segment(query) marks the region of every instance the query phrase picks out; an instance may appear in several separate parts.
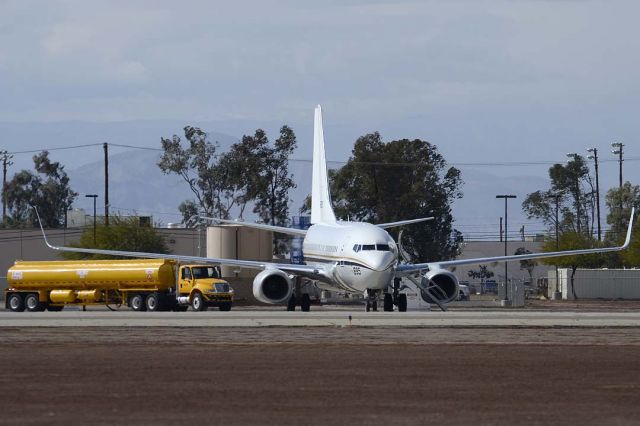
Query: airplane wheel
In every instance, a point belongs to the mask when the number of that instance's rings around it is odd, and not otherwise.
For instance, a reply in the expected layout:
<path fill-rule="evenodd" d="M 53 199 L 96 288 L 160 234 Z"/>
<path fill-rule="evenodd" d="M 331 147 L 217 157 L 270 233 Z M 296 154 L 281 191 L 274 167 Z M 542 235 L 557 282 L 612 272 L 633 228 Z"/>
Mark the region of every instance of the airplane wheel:
<path fill-rule="evenodd" d="M 372 305 L 372 310 L 375 312 L 377 312 L 377 300 L 374 300 L 371 305 Z"/>
<path fill-rule="evenodd" d="M 287 306 L 287 311 L 295 311 L 296 303 L 296 299 L 295 295 L 292 295 L 289 300 Z"/>
<path fill-rule="evenodd" d="M 305 312 L 309 312 L 310 310 L 310 296 L 307 294 L 303 294 L 301 298 L 301 302 L 300 303 L 301 307 L 301 311 Z"/>
<path fill-rule="evenodd" d="M 393 311 L 393 298 L 391 294 L 389 293 L 385 293 L 384 296 L 384 303 L 383 308 L 385 312 L 389 312 Z"/>
<path fill-rule="evenodd" d="M 366 312 L 369 312 L 371 309 L 371 305 L 370 300 L 369 302 L 367 299 L 365 308 Z"/>
<path fill-rule="evenodd" d="M 401 312 L 406 312 L 407 310 L 407 298 L 406 294 L 399 294 L 398 297 L 398 311 Z"/>

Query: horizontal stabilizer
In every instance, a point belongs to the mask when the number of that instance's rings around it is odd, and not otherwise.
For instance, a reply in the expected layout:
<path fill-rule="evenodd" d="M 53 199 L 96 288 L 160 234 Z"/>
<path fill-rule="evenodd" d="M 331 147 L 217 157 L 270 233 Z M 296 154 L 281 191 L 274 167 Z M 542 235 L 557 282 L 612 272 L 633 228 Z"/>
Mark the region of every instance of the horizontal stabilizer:
<path fill-rule="evenodd" d="M 385 223 L 375 225 L 381 228 L 388 228 L 401 226 L 425 221 L 429 221 L 435 219 L 434 217 L 428 217 L 424 218 L 421 218 L 401 221 Z"/>
<path fill-rule="evenodd" d="M 284 227 L 272 225 L 256 223 L 239 221 L 200 216 L 200 218 L 206 220 L 211 221 L 215 223 L 221 223 L 254 228 L 259 229 L 291 235 L 302 236 L 306 235 L 307 231 L 300 229 Z"/>

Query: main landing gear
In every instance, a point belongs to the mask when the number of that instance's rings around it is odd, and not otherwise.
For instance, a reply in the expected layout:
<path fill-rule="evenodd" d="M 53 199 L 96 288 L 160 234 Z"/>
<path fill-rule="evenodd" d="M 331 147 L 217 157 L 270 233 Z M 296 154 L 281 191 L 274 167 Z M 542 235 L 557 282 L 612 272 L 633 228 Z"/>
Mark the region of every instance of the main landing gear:
<path fill-rule="evenodd" d="M 310 311 L 310 295 L 305 293 L 301 295 L 299 299 L 299 303 L 301 311 L 306 312 Z M 296 306 L 298 303 L 298 299 L 294 293 L 290 298 L 287 305 L 287 311 L 295 311 Z"/>
<path fill-rule="evenodd" d="M 296 305 L 299 303 L 301 311 L 305 312 L 309 312 L 311 303 L 309 294 L 305 293 L 303 294 L 301 290 L 301 278 L 297 276 L 294 291 L 289 300 L 287 304 L 287 311 L 295 311 Z"/>
<path fill-rule="evenodd" d="M 386 312 L 392 312 L 394 309 L 396 305 L 399 312 L 407 312 L 407 294 L 399 292 L 400 286 L 400 279 L 395 278 L 393 284 L 393 291 L 384 293 L 383 304 L 383 310 Z M 379 292 L 379 290 L 374 290 L 368 289 L 365 297 L 367 298 L 366 303 L 366 311 L 369 312 L 370 310 L 377 311 L 377 303 Z"/>

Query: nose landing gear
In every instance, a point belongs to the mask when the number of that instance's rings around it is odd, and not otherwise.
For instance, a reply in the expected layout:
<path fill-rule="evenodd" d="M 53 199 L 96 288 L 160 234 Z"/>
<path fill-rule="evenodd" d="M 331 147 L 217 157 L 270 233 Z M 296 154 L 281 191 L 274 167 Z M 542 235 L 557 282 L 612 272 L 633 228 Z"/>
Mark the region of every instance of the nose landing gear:
<path fill-rule="evenodd" d="M 379 290 L 377 290 L 367 289 L 365 297 L 366 297 L 366 305 L 365 309 L 367 313 L 368 312 L 372 310 L 375 312 L 377 311 L 377 302 L 378 298 Z"/>

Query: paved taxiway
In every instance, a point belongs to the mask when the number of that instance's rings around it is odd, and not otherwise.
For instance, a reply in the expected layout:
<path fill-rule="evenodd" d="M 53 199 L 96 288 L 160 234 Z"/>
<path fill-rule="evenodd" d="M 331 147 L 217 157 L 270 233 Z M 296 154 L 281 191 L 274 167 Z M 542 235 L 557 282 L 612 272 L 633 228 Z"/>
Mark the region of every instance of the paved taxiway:
<path fill-rule="evenodd" d="M 291 312 L 271 310 L 237 310 L 229 312 L 210 311 L 204 312 L 133 312 L 129 310 L 109 311 L 105 310 L 23 313 L 0 311 L 0 327 L 183 327 L 340 327 L 344 326 L 373 327 L 481 327 L 490 328 L 521 327 L 640 327 L 640 312 L 618 312 L 614 310 L 603 312 L 531 311 L 503 310 L 454 311 L 444 312 L 364 312 L 359 309 L 324 309 L 310 312 Z"/>

